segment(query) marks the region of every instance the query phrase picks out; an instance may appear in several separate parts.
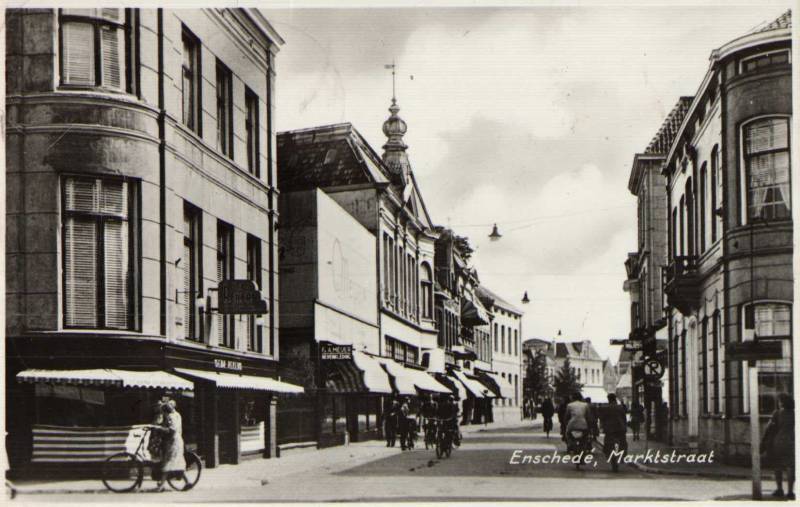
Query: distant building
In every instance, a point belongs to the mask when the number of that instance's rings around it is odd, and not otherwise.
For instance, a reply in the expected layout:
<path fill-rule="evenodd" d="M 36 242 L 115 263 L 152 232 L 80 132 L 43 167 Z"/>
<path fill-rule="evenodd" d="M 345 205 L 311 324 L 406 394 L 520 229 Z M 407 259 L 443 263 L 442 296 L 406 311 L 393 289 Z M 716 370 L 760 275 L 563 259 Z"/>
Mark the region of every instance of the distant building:
<path fill-rule="evenodd" d="M 562 368 L 568 358 L 571 366 L 582 386 L 581 394 L 585 397 L 590 397 L 592 401 L 600 403 L 607 402 L 607 392 L 605 388 L 603 375 L 604 367 L 604 361 L 594 348 L 590 340 L 583 340 L 579 341 L 555 341 L 555 358 L 558 369 Z"/>

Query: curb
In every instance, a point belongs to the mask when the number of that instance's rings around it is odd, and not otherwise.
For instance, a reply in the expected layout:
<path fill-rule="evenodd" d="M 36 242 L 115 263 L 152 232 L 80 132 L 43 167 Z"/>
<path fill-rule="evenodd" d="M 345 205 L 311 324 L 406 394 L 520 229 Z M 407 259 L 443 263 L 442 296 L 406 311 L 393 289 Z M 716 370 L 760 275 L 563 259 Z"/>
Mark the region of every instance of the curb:
<path fill-rule="evenodd" d="M 701 472 L 663 469 L 649 466 L 638 463 L 633 463 L 629 465 L 643 472 L 652 474 L 697 477 L 703 478 L 726 479 L 731 479 L 746 480 L 752 477 L 749 475 L 736 473 L 726 472 L 710 473 L 712 472 Z M 762 481 L 767 480 L 774 480 L 774 475 L 764 476 L 762 473 Z"/>

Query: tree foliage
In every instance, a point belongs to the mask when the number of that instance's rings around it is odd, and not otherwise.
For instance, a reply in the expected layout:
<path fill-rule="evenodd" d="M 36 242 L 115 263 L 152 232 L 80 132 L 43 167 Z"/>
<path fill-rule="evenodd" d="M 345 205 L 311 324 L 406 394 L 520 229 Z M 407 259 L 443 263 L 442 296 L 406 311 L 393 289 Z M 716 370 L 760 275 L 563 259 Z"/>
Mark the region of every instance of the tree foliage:
<path fill-rule="evenodd" d="M 546 356 L 540 352 L 533 356 L 526 369 L 523 385 L 525 396 L 531 399 L 537 400 L 546 395 L 552 391 L 552 387 L 546 371 Z"/>
<path fill-rule="evenodd" d="M 556 396 L 563 399 L 567 399 L 575 392 L 580 392 L 583 385 L 578 379 L 577 372 L 573 370 L 569 359 L 566 359 L 561 367 L 556 373 L 554 381 L 554 385 Z"/>

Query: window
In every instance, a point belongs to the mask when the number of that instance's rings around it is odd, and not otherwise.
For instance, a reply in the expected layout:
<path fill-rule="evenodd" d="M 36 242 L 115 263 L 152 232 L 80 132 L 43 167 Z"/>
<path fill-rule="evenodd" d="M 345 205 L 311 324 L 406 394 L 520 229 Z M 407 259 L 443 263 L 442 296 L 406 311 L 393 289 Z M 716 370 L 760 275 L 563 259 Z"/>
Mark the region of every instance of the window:
<path fill-rule="evenodd" d="M 721 413 L 720 371 L 721 367 L 720 362 L 721 356 L 720 352 L 722 343 L 721 329 L 720 312 L 716 311 L 713 317 L 713 341 L 712 345 L 713 377 L 713 382 L 712 401 L 714 413 Z"/>
<path fill-rule="evenodd" d="M 216 67 L 216 90 L 217 112 L 217 147 L 222 153 L 230 158 L 233 158 L 233 112 L 232 89 L 232 76 L 231 72 L 221 61 L 217 60 Z"/>
<path fill-rule="evenodd" d="M 427 319 L 431 319 L 433 308 L 433 293 L 432 274 L 430 266 L 426 263 L 422 263 L 421 268 L 422 273 L 421 280 L 421 285 L 422 299 L 421 303 L 422 317 Z"/>
<path fill-rule="evenodd" d="M 792 379 L 792 354 L 791 305 L 783 303 L 762 302 L 748 305 L 743 308 L 744 316 L 744 323 L 743 340 L 762 339 L 780 340 L 783 348 L 782 359 L 759 361 L 758 389 L 759 393 L 759 407 L 760 413 L 769 414 L 777 408 L 777 396 L 781 393 L 793 394 Z M 742 368 L 742 411 L 749 414 L 749 379 L 746 368 Z"/>
<path fill-rule="evenodd" d="M 494 345 L 494 351 L 497 352 L 499 351 L 498 346 L 498 324 L 494 322 L 494 334 L 493 332 L 494 338 L 494 342 L 493 347 Z"/>
<path fill-rule="evenodd" d="M 247 87 L 245 93 L 246 121 L 247 166 L 249 172 L 256 177 L 260 177 L 260 155 L 259 136 L 260 132 L 259 115 L 259 100 L 257 95 Z"/>
<path fill-rule="evenodd" d="M 251 235 L 247 235 L 247 257 L 246 261 L 247 279 L 253 281 L 260 292 L 262 286 L 261 281 L 261 273 L 262 269 L 261 256 L 261 240 Z M 248 351 L 263 352 L 263 327 L 259 324 L 257 315 L 248 315 Z"/>
<path fill-rule="evenodd" d="M 778 51 L 760 54 L 745 58 L 742 59 L 740 63 L 740 72 L 745 73 L 768 67 L 780 65 L 788 65 L 790 61 L 790 53 L 788 49 Z"/>
<path fill-rule="evenodd" d="M 519 355 L 519 351 L 518 334 L 518 330 L 514 329 L 514 355 L 517 356 Z"/>
<path fill-rule="evenodd" d="M 711 244 L 717 240 L 718 232 L 721 232 L 721 210 L 723 193 L 722 192 L 722 179 L 721 168 L 719 162 L 719 150 L 717 144 L 712 148 L 711 158 L 710 191 L 711 203 L 710 216 Z"/>
<path fill-rule="evenodd" d="M 189 340 L 202 341 L 202 335 L 200 311 L 196 304 L 197 298 L 203 295 L 202 278 L 202 211 L 188 203 L 184 203 L 183 232 L 184 236 L 183 245 L 183 255 L 178 266 L 182 266 L 183 276 L 183 290 L 179 292 L 181 303 L 183 307 L 183 315 L 184 337 Z"/>
<path fill-rule="evenodd" d="M 132 40 L 135 32 L 133 28 L 136 11 L 131 9 L 111 8 L 85 8 L 81 9 L 60 9 L 60 42 L 61 56 L 60 63 L 61 85 L 98 86 L 112 90 L 132 92 L 133 75 L 136 67 L 135 45 Z"/>
<path fill-rule="evenodd" d="M 505 335 L 505 326 L 501 326 L 501 353 L 505 353 L 506 342 Z"/>
<path fill-rule="evenodd" d="M 700 174 L 700 187 L 698 191 L 699 208 L 698 212 L 699 216 L 699 252 L 701 253 L 705 252 L 706 246 L 706 226 L 707 216 L 706 203 L 707 181 L 707 164 L 704 162 L 701 167 Z"/>
<path fill-rule="evenodd" d="M 200 45 L 199 40 L 184 27 L 182 38 L 183 49 L 182 54 L 182 113 L 183 123 L 191 130 L 202 136 L 200 112 L 201 113 Z"/>
<path fill-rule="evenodd" d="M 696 253 L 695 237 L 694 198 L 693 183 L 691 178 L 688 177 L 685 188 L 685 194 L 686 198 L 685 202 L 686 210 L 686 254 L 693 257 Z"/>
<path fill-rule="evenodd" d="M 698 361 L 701 386 L 700 395 L 700 406 L 702 414 L 708 414 L 710 409 L 709 396 L 708 356 L 708 318 L 702 320 Z"/>
<path fill-rule="evenodd" d="M 790 219 L 790 165 L 789 142 L 789 124 L 787 118 L 770 118 L 751 122 L 744 127 L 744 160 L 747 191 L 747 219 Z"/>
<path fill-rule="evenodd" d="M 685 216 L 686 202 L 685 195 L 680 197 L 679 218 L 679 226 L 678 235 L 679 233 L 678 255 L 681 256 L 686 255 L 685 244 Z"/>
<path fill-rule="evenodd" d="M 217 229 L 217 282 L 234 278 L 234 231 L 231 225 L 218 220 Z M 218 337 L 220 345 L 229 348 L 236 348 L 235 337 L 235 315 L 218 314 Z"/>
<path fill-rule="evenodd" d="M 63 220 L 64 327 L 85 328 L 134 329 L 138 326 L 139 300 L 138 270 L 140 254 L 138 250 L 138 206 L 136 198 L 136 184 L 118 179 L 82 178 L 69 176 L 63 180 Z"/>
<path fill-rule="evenodd" d="M 673 208 L 672 212 L 671 227 L 671 233 L 670 244 L 671 254 L 673 258 L 679 256 L 680 254 L 677 249 L 678 245 L 677 240 L 677 208 Z"/>

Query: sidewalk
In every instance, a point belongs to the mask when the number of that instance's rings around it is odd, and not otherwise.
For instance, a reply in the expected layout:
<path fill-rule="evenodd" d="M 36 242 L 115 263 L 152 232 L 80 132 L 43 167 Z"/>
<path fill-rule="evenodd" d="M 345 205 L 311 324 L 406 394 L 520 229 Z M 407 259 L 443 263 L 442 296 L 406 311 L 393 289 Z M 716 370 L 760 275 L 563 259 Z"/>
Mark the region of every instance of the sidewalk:
<path fill-rule="evenodd" d="M 213 469 L 203 469 L 200 480 L 195 489 L 200 490 L 212 491 L 217 488 L 251 488 L 265 485 L 277 478 L 303 472 L 332 470 L 345 463 L 350 467 L 361 465 L 381 458 L 402 452 L 399 447 L 387 448 L 384 440 L 372 440 L 322 449 L 310 448 L 298 449 L 284 453 L 280 458 L 268 459 L 247 459 L 236 465 L 220 465 Z M 13 489 L 17 495 L 90 493 L 107 493 L 106 489 L 99 478 L 88 480 L 59 480 L 55 481 L 37 480 L 6 481 L 7 490 Z M 486 425 L 470 425 L 461 427 L 462 435 L 483 431 L 524 426 L 531 423 L 500 422 Z M 146 477 L 142 487 L 143 491 L 155 489 L 156 483 Z"/>
<path fill-rule="evenodd" d="M 698 457 L 705 454 L 711 462 L 705 463 L 687 463 L 684 457 L 680 462 L 654 463 L 637 462 L 630 465 L 644 472 L 657 474 L 715 478 L 740 479 L 748 479 L 752 477 L 751 468 L 724 464 L 716 453 L 712 456 L 708 453 L 702 453 L 685 448 L 674 448 L 660 442 L 640 440 L 633 442 L 628 434 L 628 455 L 650 457 L 657 461 L 661 458 L 674 456 L 676 461 L 680 455 L 688 456 L 692 454 Z M 773 480 L 774 476 L 771 470 L 762 469 L 762 481 Z"/>

